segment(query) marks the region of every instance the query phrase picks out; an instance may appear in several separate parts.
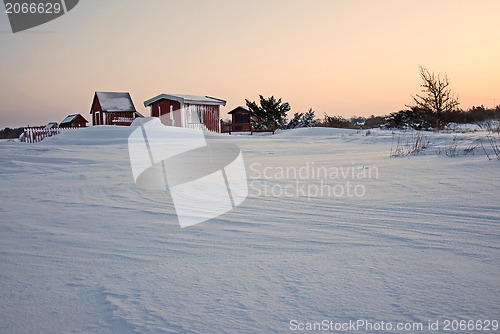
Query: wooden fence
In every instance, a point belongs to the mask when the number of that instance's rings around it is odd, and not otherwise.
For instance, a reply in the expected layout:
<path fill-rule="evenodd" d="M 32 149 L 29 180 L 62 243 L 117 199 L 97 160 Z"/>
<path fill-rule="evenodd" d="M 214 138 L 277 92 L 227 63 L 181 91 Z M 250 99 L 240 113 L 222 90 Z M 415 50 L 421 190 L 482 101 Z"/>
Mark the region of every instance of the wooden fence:
<path fill-rule="evenodd" d="M 21 141 L 28 143 L 34 143 L 42 141 L 44 138 L 53 136 L 59 134 L 62 130 L 73 129 L 82 129 L 77 127 L 72 127 L 74 128 L 25 128 L 24 131 L 22 138 L 21 136 Z"/>
<path fill-rule="evenodd" d="M 267 130 L 258 130 L 254 129 L 251 123 L 237 123 L 233 124 L 229 123 L 222 123 L 221 121 L 221 133 L 227 133 L 231 134 L 233 132 L 250 132 L 250 134 L 264 132 L 272 132 L 274 135 L 275 129 L 275 128 Z"/>

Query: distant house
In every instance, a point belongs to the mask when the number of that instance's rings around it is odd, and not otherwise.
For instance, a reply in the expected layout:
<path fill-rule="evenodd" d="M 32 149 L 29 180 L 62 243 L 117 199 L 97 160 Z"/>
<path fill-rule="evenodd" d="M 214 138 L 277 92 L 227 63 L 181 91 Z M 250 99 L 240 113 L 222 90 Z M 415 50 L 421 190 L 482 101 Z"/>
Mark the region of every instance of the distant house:
<path fill-rule="evenodd" d="M 59 127 L 61 128 L 86 127 L 88 123 L 88 121 L 80 114 L 74 114 L 72 115 L 68 115 L 64 120 L 60 122 Z"/>
<path fill-rule="evenodd" d="M 143 116 L 136 111 L 136 110 L 130 95 L 128 92 L 95 92 L 90 112 L 92 116 L 92 125 L 116 125 L 129 126 L 135 118 Z"/>
<path fill-rule="evenodd" d="M 49 122 L 45 127 L 45 129 L 49 129 L 56 128 L 58 127 L 58 123 L 56 122 Z"/>
<path fill-rule="evenodd" d="M 246 106 L 239 106 L 227 113 L 232 116 L 231 131 L 234 132 L 248 132 L 252 131 L 251 119 L 256 117 L 251 114 L 250 109 Z"/>
<path fill-rule="evenodd" d="M 163 124 L 173 126 L 191 128 L 200 128 L 215 132 L 220 132 L 220 105 L 225 106 L 226 102 L 225 100 L 207 96 L 203 96 L 170 94 L 161 94 L 144 102 L 144 107 L 150 107 L 150 117 L 160 117 Z"/>
<path fill-rule="evenodd" d="M 274 134 L 276 128 L 274 127 L 270 129 L 255 129 L 253 126 L 253 121 L 257 121 L 257 118 L 251 111 L 247 106 L 239 106 L 228 112 L 232 117 L 231 123 L 225 123 L 221 122 L 221 132 L 230 134 L 233 132 L 250 132 L 250 134 L 264 132 L 271 132 Z"/>

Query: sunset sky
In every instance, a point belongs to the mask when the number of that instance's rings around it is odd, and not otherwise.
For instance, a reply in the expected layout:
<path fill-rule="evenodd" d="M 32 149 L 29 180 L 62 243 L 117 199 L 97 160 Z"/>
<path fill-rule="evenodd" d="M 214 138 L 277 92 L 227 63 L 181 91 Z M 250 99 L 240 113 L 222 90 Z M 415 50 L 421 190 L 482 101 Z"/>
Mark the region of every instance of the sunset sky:
<path fill-rule="evenodd" d="M 82 0 L 74 9 L 56 20 L 24 32 L 12 34 L 3 5 L 0 16 L 0 128 L 45 124 L 51 121 L 61 121 L 67 114 L 80 113 L 88 118 L 94 91 L 126 91 L 130 93 L 139 112 L 149 115 L 142 102 L 161 93 L 173 93 L 215 96 L 227 100 L 223 115 L 247 99 L 257 100 L 259 95 L 280 97 L 291 104 L 292 112 L 314 109 L 319 118 L 325 113 L 347 117 L 358 115 L 383 115 L 400 110 L 412 102 L 411 95 L 420 91 L 419 64 L 435 72 L 447 73 L 464 110 L 476 104 L 491 107 L 500 103 L 500 0 L 459 1 L 451 0 L 338 1 L 334 0 L 255 0 L 249 1 L 227 0 Z"/>

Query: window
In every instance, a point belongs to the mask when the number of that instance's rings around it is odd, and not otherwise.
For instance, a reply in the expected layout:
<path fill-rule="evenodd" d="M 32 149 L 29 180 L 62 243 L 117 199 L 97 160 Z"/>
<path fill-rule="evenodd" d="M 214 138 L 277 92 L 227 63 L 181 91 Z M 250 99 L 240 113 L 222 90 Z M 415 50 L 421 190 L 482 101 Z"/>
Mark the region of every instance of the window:
<path fill-rule="evenodd" d="M 249 123 L 250 121 L 250 115 L 247 113 L 243 114 L 239 113 L 235 115 L 235 123 Z"/>

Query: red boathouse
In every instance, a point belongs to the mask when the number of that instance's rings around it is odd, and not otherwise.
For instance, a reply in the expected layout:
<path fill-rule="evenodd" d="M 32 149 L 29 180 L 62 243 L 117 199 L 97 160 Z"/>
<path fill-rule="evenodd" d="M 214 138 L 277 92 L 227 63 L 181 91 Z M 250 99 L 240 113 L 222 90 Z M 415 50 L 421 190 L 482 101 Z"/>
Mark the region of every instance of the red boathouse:
<path fill-rule="evenodd" d="M 128 92 L 95 92 L 94 98 L 92 104 L 90 113 L 92 114 L 92 125 L 114 125 L 129 126 L 135 118 L 143 116 L 136 111 L 136 110 L 130 95 Z"/>
<path fill-rule="evenodd" d="M 214 132 L 220 132 L 220 107 L 225 105 L 226 101 L 218 98 L 207 96 L 186 95 L 172 94 L 161 94 L 144 102 L 144 107 L 150 107 L 150 117 L 160 117 L 163 124 L 171 126 L 190 128 L 197 129 L 202 129 Z"/>

